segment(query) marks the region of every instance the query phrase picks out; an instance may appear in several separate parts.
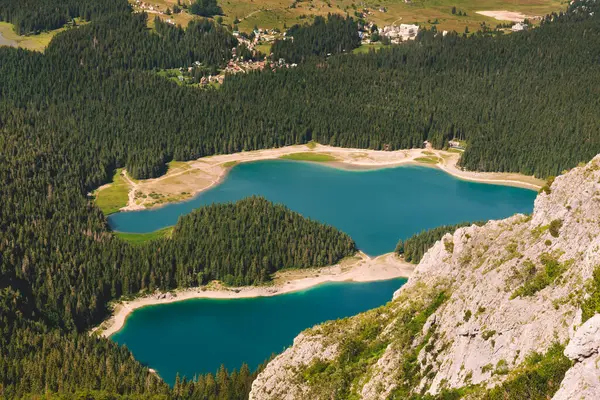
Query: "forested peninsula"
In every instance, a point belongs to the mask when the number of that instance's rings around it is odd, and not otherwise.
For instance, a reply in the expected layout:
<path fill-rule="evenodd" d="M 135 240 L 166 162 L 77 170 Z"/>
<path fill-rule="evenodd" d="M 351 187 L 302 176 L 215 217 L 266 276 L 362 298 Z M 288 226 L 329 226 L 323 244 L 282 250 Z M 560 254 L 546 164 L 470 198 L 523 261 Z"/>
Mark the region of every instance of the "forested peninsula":
<path fill-rule="evenodd" d="M 263 281 L 271 270 L 284 266 L 300 267 L 333 261 L 355 251 L 350 238 L 258 199 L 199 212 L 179 224 L 170 239 L 137 248 L 113 237 L 105 217 L 86 194 L 109 180 L 116 168 L 125 167 L 133 178 L 157 177 L 165 172 L 167 161 L 317 141 L 335 146 L 380 149 L 420 148 L 425 140 L 442 149 L 453 137 L 469 143 L 460 163 L 467 169 L 520 172 L 546 178 L 600 153 L 598 118 L 600 75 L 600 16 L 597 4 L 576 1 L 565 14 L 548 16 L 537 30 L 504 36 L 422 33 L 416 42 L 373 54 L 318 57 L 294 68 L 227 77 L 221 88 L 201 90 L 177 85 L 156 74 L 159 69 L 187 67 L 191 59 L 210 69 L 223 65 L 236 41 L 229 31 L 211 21 L 200 21 L 188 31 L 166 26 L 148 32 L 145 14 L 132 15 L 126 0 L 1 1 L 0 19 L 15 24 L 18 33 L 57 28 L 76 15 L 90 23 L 58 33 L 44 53 L 0 47 L 0 321 L 0 394 L 7 398 L 29 398 L 35 395 L 75 397 L 75 393 L 94 391 L 93 398 L 216 398 L 218 392 L 171 389 L 132 357 L 129 351 L 103 339 L 85 333 L 106 314 L 107 301 L 153 288 L 166 289 L 215 278 L 247 283 Z M 265 253 L 245 245 L 232 255 L 240 263 L 228 270 L 222 258 L 234 226 L 261 232 L 277 224 Z M 210 267 L 197 263 L 191 250 L 175 242 L 201 246 L 196 233 L 213 226 L 231 227 L 217 244 Z M 321 248 L 314 249 L 310 234 L 316 234 Z"/>

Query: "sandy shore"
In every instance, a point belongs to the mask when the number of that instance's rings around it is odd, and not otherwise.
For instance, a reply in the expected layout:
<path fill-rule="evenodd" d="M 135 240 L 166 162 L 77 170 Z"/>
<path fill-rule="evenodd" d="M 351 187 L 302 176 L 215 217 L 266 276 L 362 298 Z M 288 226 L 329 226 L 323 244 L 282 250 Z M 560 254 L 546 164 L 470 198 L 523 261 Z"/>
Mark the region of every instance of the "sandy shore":
<path fill-rule="evenodd" d="M 274 296 L 307 289 L 326 282 L 337 282 L 348 281 L 365 282 L 391 279 L 401 277 L 410 277 L 415 265 L 405 262 L 393 253 L 384 254 L 375 258 L 371 258 L 360 252 L 355 256 L 344 260 L 335 266 L 311 269 L 281 271 L 275 274 L 273 286 L 255 286 L 236 288 L 228 288 L 215 284 L 200 288 L 194 288 L 176 291 L 172 293 L 159 293 L 116 304 L 112 316 L 92 331 L 104 337 L 108 337 L 122 328 L 128 316 L 135 310 L 142 307 L 159 304 L 164 304 L 198 298 L 225 299 L 233 299 Z"/>
<path fill-rule="evenodd" d="M 296 153 L 315 153 L 328 155 L 334 157 L 335 161 L 320 163 L 333 167 L 353 170 L 387 168 L 410 164 L 436 167 L 460 179 L 484 183 L 507 185 L 537 190 L 543 186 L 544 182 L 534 177 L 513 173 L 501 173 L 464 171 L 457 166 L 460 156 L 459 152 L 436 150 L 430 148 L 388 151 L 331 147 L 317 144 L 313 146 L 299 145 L 278 148 L 204 157 L 193 161 L 173 163 L 167 174 L 158 178 L 138 181 L 128 180 L 130 184 L 128 205 L 121 210 L 126 211 L 157 207 L 173 202 L 185 200 L 216 185 L 225 178 L 229 169 L 239 163 L 273 159 Z M 431 162 L 432 158 L 438 162 Z"/>

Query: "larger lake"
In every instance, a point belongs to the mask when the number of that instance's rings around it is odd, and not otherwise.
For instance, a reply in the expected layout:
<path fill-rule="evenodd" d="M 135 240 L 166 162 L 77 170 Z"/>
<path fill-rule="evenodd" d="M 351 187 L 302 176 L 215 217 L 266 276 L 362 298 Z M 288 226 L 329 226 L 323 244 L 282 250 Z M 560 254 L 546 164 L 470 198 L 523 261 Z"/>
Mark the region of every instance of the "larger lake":
<path fill-rule="evenodd" d="M 222 363 L 230 370 L 239 367 L 245 361 L 252 371 L 274 352 L 279 353 L 292 343 L 295 336 L 303 330 L 323 321 L 350 316 L 384 304 L 391 300 L 393 292 L 405 283 L 404 278 L 385 281 L 361 283 L 334 283 L 324 284 L 304 291 L 269 297 L 228 300 L 198 299 L 141 308 L 130 315 L 123 329 L 111 336 L 112 340 L 128 346 L 137 360 L 155 369 L 167 383 L 173 384 L 177 373 L 188 378 L 200 373 L 215 372 Z"/>
<path fill-rule="evenodd" d="M 272 160 L 240 164 L 233 168 L 222 183 L 186 202 L 174 203 L 156 209 L 112 214 L 108 219 L 112 229 L 125 232 L 150 232 L 176 223 L 179 217 L 205 205 L 213 203 L 235 201 L 251 195 L 261 195 L 273 202 L 282 203 L 303 215 L 334 226 L 350 235 L 361 250 L 372 256 L 393 251 L 397 242 L 425 229 L 467 221 L 505 218 L 516 213 L 531 213 L 536 193 L 532 190 L 460 180 L 440 170 L 428 167 L 408 166 L 374 170 L 349 171 L 312 163 L 278 160 Z"/>

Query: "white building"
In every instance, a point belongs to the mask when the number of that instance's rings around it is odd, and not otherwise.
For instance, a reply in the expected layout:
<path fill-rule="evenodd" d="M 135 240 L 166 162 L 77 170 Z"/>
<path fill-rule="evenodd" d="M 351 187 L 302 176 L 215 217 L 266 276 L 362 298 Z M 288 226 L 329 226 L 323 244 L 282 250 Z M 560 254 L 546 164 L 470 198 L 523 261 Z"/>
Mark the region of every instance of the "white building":
<path fill-rule="evenodd" d="M 391 39 L 392 43 L 398 43 L 401 41 L 414 40 L 419 30 L 419 26 L 411 24 L 402 24 L 398 26 L 386 26 L 378 30 L 381 36 L 385 36 Z"/>
<path fill-rule="evenodd" d="M 528 26 L 529 25 L 519 22 L 512 26 L 511 30 L 514 32 L 522 31 L 527 30 Z"/>

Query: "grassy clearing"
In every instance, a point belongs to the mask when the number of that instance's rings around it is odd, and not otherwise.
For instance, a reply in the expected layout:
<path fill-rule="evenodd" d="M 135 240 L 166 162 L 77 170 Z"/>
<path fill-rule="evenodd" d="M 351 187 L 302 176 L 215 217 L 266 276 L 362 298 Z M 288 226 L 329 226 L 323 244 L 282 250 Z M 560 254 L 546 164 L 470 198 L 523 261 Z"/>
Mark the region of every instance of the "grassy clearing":
<path fill-rule="evenodd" d="M 328 154 L 323 153 L 301 152 L 302 153 L 297 153 L 286 155 L 281 156 L 280 159 L 292 160 L 301 161 L 324 162 L 337 161 L 337 158 Z"/>
<path fill-rule="evenodd" d="M 95 193 L 95 203 L 105 215 L 109 215 L 113 213 L 118 212 L 121 208 L 126 206 L 128 202 L 128 194 L 130 187 L 129 183 L 123 178 L 122 173 L 123 169 L 121 168 L 116 170 L 110 185 L 100 190 Z"/>
<path fill-rule="evenodd" d="M 307 147 L 312 150 L 316 148 L 317 144 L 317 142 L 311 140 L 310 142 L 306 143 L 306 147 Z"/>
<path fill-rule="evenodd" d="M 429 156 L 425 157 L 421 157 L 415 158 L 415 161 L 418 162 L 428 164 L 437 164 L 441 161 L 440 158 L 433 156 Z"/>
<path fill-rule="evenodd" d="M 376 51 L 380 50 L 384 48 L 389 48 L 392 46 L 388 46 L 381 44 L 383 43 L 371 43 L 369 44 L 363 44 L 357 48 L 352 51 L 355 54 L 367 54 L 371 51 Z"/>
<path fill-rule="evenodd" d="M 395 0 L 368 0 L 359 3 L 353 0 L 311 0 L 292 2 L 288 0 L 220 0 L 219 3 L 225 15 L 221 16 L 224 24 L 231 26 L 236 22 L 239 30 L 249 33 L 256 27 L 266 29 L 278 28 L 283 31 L 295 24 L 310 23 L 317 16 L 325 16 L 330 13 L 355 16 L 355 13 L 367 9 L 368 13 L 363 16 L 368 22 L 372 22 L 381 27 L 387 25 L 406 23 L 410 24 L 415 23 L 428 28 L 435 26 L 439 30 L 464 32 L 467 25 L 471 33 L 478 30 L 483 22 L 492 27 L 504 22 L 475 13 L 479 11 L 495 11 L 504 10 L 518 12 L 531 16 L 547 14 L 554 11 L 564 11 L 568 3 L 564 0 L 538 0 L 527 2 L 516 2 L 507 0 L 415 0 L 408 3 Z M 172 18 L 177 24 L 185 26 L 196 17 L 185 12 L 170 16 L 160 15 L 162 19 Z M 147 4 L 153 5 L 164 12 L 168 6 L 172 9 L 177 0 L 145 0 Z M 359 47 L 356 52 L 368 52 L 371 48 L 378 50 L 380 45 Z M 264 49 L 260 48 L 263 53 L 268 54 L 267 44 Z M 452 15 L 452 7 L 456 7 L 456 13 Z M 151 14 L 152 20 L 155 14 Z"/>
<path fill-rule="evenodd" d="M 271 53 L 271 49 L 272 45 L 268 43 L 261 43 L 263 44 L 256 45 L 255 48 L 256 49 L 262 53 L 266 55 L 270 55 Z"/>
<path fill-rule="evenodd" d="M 172 161 L 167 164 L 168 167 L 167 174 L 170 173 L 180 172 L 189 170 L 193 167 L 187 162 L 177 161 Z"/>
<path fill-rule="evenodd" d="M 67 28 L 62 28 L 34 35 L 21 36 L 15 33 L 13 24 L 5 22 L 0 22 L 0 35 L 6 40 L 10 42 L 14 42 L 17 47 L 35 51 L 43 52 L 50 42 L 53 37 L 58 33 L 66 29 Z"/>
<path fill-rule="evenodd" d="M 482 22 L 493 27 L 502 22 L 490 17 L 479 15 L 475 11 L 502 10 L 521 12 L 527 15 L 544 15 L 550 12 L 565 9 L 567 2 L 559 0 L 537 0 L 533 2 L 517 2 L 506 0 L 416 0 L 408 3 L 391 0 L 374 1 L 370 0 L 359 3 L 352 0 L 316 0 L 291 3 L 287 0 L 262 0 L 258 2 L 251 0 L 224 0 L 219 3 L 225 12 L 224 23 L 231 24 L 237 16 L 239 29 L 248 32 L 256 26 L 260 28 L 275 28 L 284 29 L 298 23 L 310 22 L 317 15 L 325 16 L 329 13 L 346 14 L 354 15 L 355 11 L 365 8 L 370 12 L 364 18 L 380 26 L 404 23 L 416 23 L 429 28 L 435 25 L 438 30 L 454 30 L 462 33 L 467 25 L 472 32 L 478 30 Z M 452 14 L 452 6 L 457 8 L 457 14 Z M 458 10 L 468 15 L 458 16 Z"/>
<path fill-rule="evenodd" d="M 152 240 L 163 238 L 170 238 L 173 232 L 174 227 L 168 227 L 153 232 L 147 233 L 135 233 L 115 232 L 115 235 L 120 239 L 128 242 L 134 245 L 140 245 L 148 242 Z"/>

